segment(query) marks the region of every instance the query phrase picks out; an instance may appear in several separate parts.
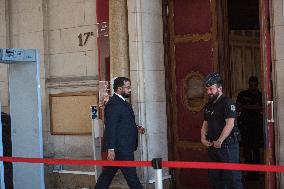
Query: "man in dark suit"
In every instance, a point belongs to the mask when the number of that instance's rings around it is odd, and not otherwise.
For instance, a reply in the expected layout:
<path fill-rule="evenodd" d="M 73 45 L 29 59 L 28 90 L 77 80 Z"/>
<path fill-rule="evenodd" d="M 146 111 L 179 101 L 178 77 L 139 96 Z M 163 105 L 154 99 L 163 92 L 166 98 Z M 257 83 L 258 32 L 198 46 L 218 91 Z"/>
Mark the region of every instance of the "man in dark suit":
<path fill-rule="evenodd" d="M 105 110 L 105 128 L 106 146 L 108 150 L 107 160 L 121 160 L 130 161 L 134 160 L 134 152 L 137 148 L 138 142 L 138 132 L 144 133 L 144 129 L 136 125 L 135 118 L 133 110 L 131 106 L 125 99 L 131 96 L 131 84 L 129 79 L 124 77 L 119 77 L 114 80 L 113 88 L 115 92 L 113 96 L 109 100 L 106 105 Z M 121 170 L 128 184 L 131 189 L 142 189 L 142 186 L 137 175 L 135 167 L 105 167 L 97 182 L 95 189 L 105 189 L 109 188 L 112 180 L 118 169 Z"/>

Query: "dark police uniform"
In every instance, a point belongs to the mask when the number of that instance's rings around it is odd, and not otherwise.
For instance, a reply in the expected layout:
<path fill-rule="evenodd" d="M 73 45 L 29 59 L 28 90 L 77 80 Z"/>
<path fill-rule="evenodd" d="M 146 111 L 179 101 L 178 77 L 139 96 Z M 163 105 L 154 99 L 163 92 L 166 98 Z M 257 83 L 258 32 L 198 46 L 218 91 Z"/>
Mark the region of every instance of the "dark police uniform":
<path fill-rule="evenodd" d="M 237 122 L 236 118 L 237 116 L 235 103 L 229 98 L 222 95 L 214 102 L 210 102 L 205 106 L 204 113 L 204 120 L 208 122 L 207 140 L 211 141 L 209 142 L 217 141 L 225 126 L 227 118 L 235 118 L 235 122 L 234 127 L 230 134 L 223 142 L 221 148 L 209 147 L 208 150 L 209 161 L 216 162 L 239 163 L 239 133 L 236 122 Z M 242 189 L 241 173 L 240 171 L 222 170 L 209 170 L 209 177 L 210 181 L 215 189 L 225 189 L 229 188 L 236 189 Z"/>
<path fill-rule="evenodd" d="M 245 91 L 240 92 L 237 98 L 237 103 L 239 107 L 240 115 L 238 118 L 238 124 L 241 132 L 243 148 L 244 148 L 244 152 L 245 162 L 247 163 L 251 163 L 256 164 L 260 163 L 260 149 L 259 149 L 263 144 L 263 117 L 262 115 L 261 108 L 257 109 L 249 109 L 243 108 L 244 106 L 249 105 L 256 105 L 256 104 L 260 107 L 262 107 L 262 95 L 260 91 L 259 90 L 254 93 L 249 90 L 245 90 Z"/>

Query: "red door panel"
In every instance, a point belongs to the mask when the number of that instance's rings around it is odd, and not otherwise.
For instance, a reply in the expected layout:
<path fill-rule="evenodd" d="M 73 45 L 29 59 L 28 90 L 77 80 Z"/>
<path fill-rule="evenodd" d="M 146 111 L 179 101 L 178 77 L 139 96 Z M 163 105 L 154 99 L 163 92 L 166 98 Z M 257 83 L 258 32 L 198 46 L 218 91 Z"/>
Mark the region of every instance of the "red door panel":
<path fill-rule="evenodd" d="M 169 7 L 169 16 L 170 46 L 170 62 L 167 69 L 171 79 L 170 83 L 171 89 L 169 92 L 173 103 L 168 103 L 168 108 L 171 118 L 169 131 L 171 132 L 171 138 L 172 154 L 169 155 L 170 159 L 178 161 L 207 161 L 207 149 L 200 144 L 200 130 L 203 120 L 203 107 L 206 101 L 206 96 L 203 84 L 203 78 L 215 68 L 217 50 L 216 45 L 216 37 L 217 29 L 216 25 L 215 0 L 170 0 Z M 178 189 L 203 188 L 209 188 L 207 170 L 195 169 L 176 169 L 176 184 Z"/>
<path fill-rule="evenodd" d="M 98 59 L 99 79 L 101 81 L 109 81 L 110 79 L 110 60 L 109 55 L 110 57 L 109 40 L 108 32 L 109 18 L 109 1 L 107 0 L 97 0 L 96 3 L 97 24 L 98 30 L 97 34 L 98 34 L 97 38 L 98 52 Z"/>
<path fill-rule="evenodd" d="M 200 169 L 184 169 L 180 170 L 180 184 L 183 186 L 187 186 L 187 188 L 208 188 L 208 173 L 206 170 Z M 180 161 L 207 161 L 207 151 L 203 150 L 195 149 L 191 149 L 189 150 L 180 150 L 179 155 L 180 153 Z"/>
<path fill-rule="evenodd" d="M 177 116 L 178 134 L 179 140 L 196 141 L 200 141 L 200 127 L 202 123 L 203 119 L 203 112 L 201 111 L 197 112 L 193 112 L 189 111 L 187 107 L 182 98 L 183 94 L 183 86 L 182 84 L 184 79 L 186 78 L 187 74 L 193 71 L 197 71 L 204 75 L 204 74 L 208 73 L 213 70 L 212 57 L 212 41 L 200 41 L 200 42 L 191 43 L 193 42 L 177 43 L 175 45 L 176 81 L 176 88 L 177 86 L 176 94 L 176 98 L 178 110 Z"/>
<path fill-rule="evenodd" d="M 96 3 L 96 7 L 97 25 L 98 29 L 97 33 L 98 59 L 99 80 L 100 81 L 110 81 L 110 54 L 109 39 L 108 32 L 109 12 L 109 1 L 107 0 L 97 0 Z M 102 107 L 99 107 L 99 119 L 104 120 L 104 106 L 100 106 Z M 102 148 L 102 153 L 101 151 L 102 159 L 107 159 L 107 154 L 106 149 Z M 104 139 L 101 139 L 102 143 L 103 143 Z"/>
<path fill-rule="evenodd" d="M 212 23 L 211 14 L 210 9 L 211 11 L 211 5 L 209 0 L 175 0 L 173 4 L 174 8 L 174 27 L 175 35 L 182 35 L 192 33 L 205 33 L 210 31 Z M 202 11 L 205 10 L 207 11 Z"/>
<path fill-rule="evenodd" d="M 273 98 L 271 76 L 272 69 L 271 58 L 271 45 L 270 41 L 269 14 L 269 10 L 270 0 L 260 0 L 260 38 L 261 54 L 262 76 L 262 88 L 264 109 L 265 121 L 264 119 L 265 137 L 265 163 L 269 165 L 275 165 L 275 137 L 274 132 L 275 134 L 274 123 L 273 118 L 271 114 L 273 110 L 270 103 L 273 102 Z M 267 172 L 265 175 L 265 189 L 272 189 L 276 188 L 276 174 L 272 172 Z"/>

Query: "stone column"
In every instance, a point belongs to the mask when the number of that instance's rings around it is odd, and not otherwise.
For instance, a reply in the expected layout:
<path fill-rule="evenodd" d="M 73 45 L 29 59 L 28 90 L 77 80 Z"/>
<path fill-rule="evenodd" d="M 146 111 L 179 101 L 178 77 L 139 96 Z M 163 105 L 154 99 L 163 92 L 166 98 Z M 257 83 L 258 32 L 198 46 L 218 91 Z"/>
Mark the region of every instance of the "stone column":
<path fill-rule="evenodd" d="M 127 0 L 110 0 L 109 3 L 109 24 L 110 46 L 110 78 L 121 76 L 129 77 L 129 64 L 128 41 L 128 34 L 127 11 Z"/>
<path fill-rule="evenodd" d="M 129 23 L 128 28 L 129 34 L 130 68 L 130 77 L 132 81 L 132 97 L 131 101 L 136 115 L 136 122 L 142 125 L 146 128 L 146 134 L 141 137 L 138 152 L 141 160 L 152 160 L 152 158 L 163 158 L 163 160 L 168 160 L 167 131 L 166 104 L 165 79 L 164 56 L 163 33 L 162 2 L 161 0 L 128 0 L 128 19 Z M 142 174 L 144 182 L 150 183 L 154 178 L 154 173 L 152 168 L 144 168 Z M 168 176 L 168 172 L 165 168 L 163 171 L 163 177 Z"/>
<path fill-rule="evenodd" d="M 284 129 L 283 125 L 284 121 L 284 108 L 283 110 L 284 102 L 284 84 L 283 86 L 284 78 L 284 36 L 284 13 L 283 0 L 271 0 L 271 33 L 272 54 L 273 76 L 272 74 L 273 80 L 274 91 L 275 113 L 275 129 L 276 133 L 275 137 L 276 155 L 276 164 L 280 165 L 284 165 Z M 284 173 L 279 173 L 279 177 L 277 177 L 277 188 L 283 188 L 284 184 Z"/>

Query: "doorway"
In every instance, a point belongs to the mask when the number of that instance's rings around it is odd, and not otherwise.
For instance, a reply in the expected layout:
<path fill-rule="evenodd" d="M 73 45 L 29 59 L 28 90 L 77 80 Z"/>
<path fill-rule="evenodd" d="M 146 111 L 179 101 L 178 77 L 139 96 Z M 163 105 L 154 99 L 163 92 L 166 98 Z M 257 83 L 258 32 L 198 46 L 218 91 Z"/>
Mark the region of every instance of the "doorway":
<path fill-rule="evenodd" d="M 250 76 L 255 76 L 259 82 L 258 88 L 262 93 L 262 100 L 263 126 L 260 126 L 260 130 L 263 130 L 263 142 L 258 143 L 260 152 L 259 157 L 259 163 L 266 164 L 273 164 L 273 153 L 265 153 L 269 151 L 273 152 L 273 133 L 267 121 L 268 111 L 268 102 L 271 98 L 270 73 L 270 47 L 268 15 L 269 4 L 269 0 L 206 0 L 202 1 L 198 0 L 163 0 L 164 7 L 165 49 L 165 63 L 167 78 L 167 109 L 168 125 L 169 159 L 177 161 L 207 161 L 207 151 L 200 143 L 200 129 L 203 118 L 203 108 L 206 101 L 206 97 L 202 90 L 203 86 L 202 82 L 204 77 L 209 73 L 213 71 L 220 72 L 224 80 L 225 85 L 224 90 L 225 94 L 236 100 L 239 92 L 248 89 L 248 81 Z M 208 177 L 206 170 L 173 169 L 171 174 L 174 175 L 175 187 L 180 189 L 197 188 L 209 188 Z M 245 188 L 274 188 L 275 180 L 275 175 L 261 173 L 258 179 L 245 178 Z M 241 161 L 244 162 L 244 153 L 242 153 Z"/>
<path fill-rule="evenodd" d="M 227 77 L 228 87 L 228 94 L 237 102 L 238 116 L 238 126 L 240 130 L 242 138 L 240 146 L 241 163 L 254 164 L 264 164 L 264 128 L 263 103 L 261 83 L 262 78 L 260 40 L 259 7 L 259 0 L 227 0 L 228 20 L 228 63 L 225 67 L 225 71 L 229 77 Z M 256 188 L 261 189 L 265 187 L 265 174 L 260 172 L 243 172 L 244 188 Z"/>

